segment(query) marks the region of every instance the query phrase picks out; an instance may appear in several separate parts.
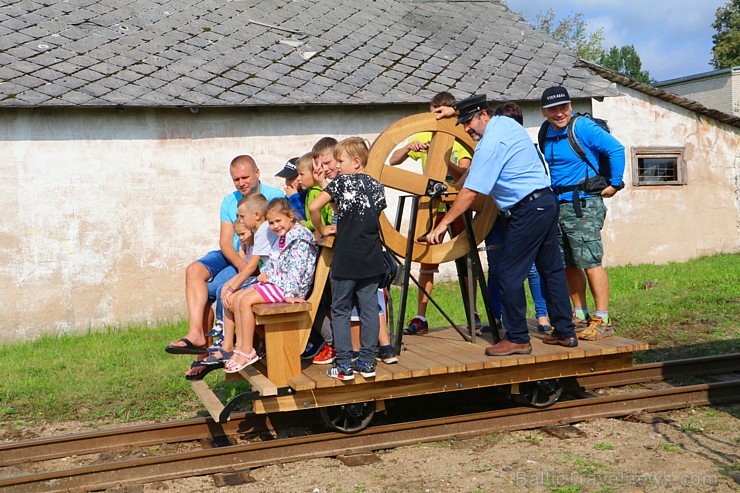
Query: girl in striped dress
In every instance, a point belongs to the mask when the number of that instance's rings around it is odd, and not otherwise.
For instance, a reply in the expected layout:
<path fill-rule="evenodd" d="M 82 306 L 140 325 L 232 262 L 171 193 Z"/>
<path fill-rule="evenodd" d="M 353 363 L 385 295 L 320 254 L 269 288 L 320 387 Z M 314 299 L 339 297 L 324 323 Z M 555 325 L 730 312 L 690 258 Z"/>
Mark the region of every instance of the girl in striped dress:
<path fill-rule="evenodd" d="M 313 234 L 305 227 L 298 223 L 287 199 L 279 198 L 270 201 L 267 207 L 266 218 L 271 231 L 277 235 L 276 242 L 270 254 L 270 261 L 261 267 L 261 272 L 257 279 L 259 282 L 245 291 L 234 308 L 236 328 L 236 348 L 230 359 L 225 365 L 225 373 L 235 373 L 259 360 L 254 344 L 255 320 L 252 308 L 255 304 L 284 302 L 295 303 L 304 302 L 311 288 L 318 252 Z"/>

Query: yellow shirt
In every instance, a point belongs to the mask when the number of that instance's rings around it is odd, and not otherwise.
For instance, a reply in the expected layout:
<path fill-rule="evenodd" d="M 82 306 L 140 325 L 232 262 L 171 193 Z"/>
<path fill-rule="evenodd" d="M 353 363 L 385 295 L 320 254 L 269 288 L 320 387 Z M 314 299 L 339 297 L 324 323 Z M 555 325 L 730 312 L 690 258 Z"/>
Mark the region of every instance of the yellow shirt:
<path fill-rule="evenodd" d="M 450 156 L 450 161 L 457 166 L 460 160 L 465 158 L 472 159 L 472 157 L 468 151 L 456 140 L 453 144 Z M 421 132 L 413 136 L 409 140 L 409 142 L 416 141 L 424 143 L 430 142 L 433 136 L 433 132 L 429 131 Z M 407 154 L 410 158 L 421 161 L 422 169 L 424 169 L 428 155 L 427 151 L 411 151 Z M 440 204 L 438 211 L 441 212 L 445 212 L 446 208 L 444 204 Z M 448 180 L 453 184 L 456 180 Z"/>
<path fill-rule="evenodd" d="M 458 141 L 454 141 L 450 157 L 450 161 L 454 164 L 457 165 L 460 159 L 467 158 L 472 159 L 471 155 Z M 424 132 L 420 132 L 409 139 L 409 142 L 414 141 L 418 141 L 424 143 L 430 142 L 433 136 L 433 132 L 429 131 Z M 427 152 L 423 151 L 411 151 L 407 154 L 410 158 L 421 161 L 422 167 L 424 169 L 426 164 L 427 156 Z"/>

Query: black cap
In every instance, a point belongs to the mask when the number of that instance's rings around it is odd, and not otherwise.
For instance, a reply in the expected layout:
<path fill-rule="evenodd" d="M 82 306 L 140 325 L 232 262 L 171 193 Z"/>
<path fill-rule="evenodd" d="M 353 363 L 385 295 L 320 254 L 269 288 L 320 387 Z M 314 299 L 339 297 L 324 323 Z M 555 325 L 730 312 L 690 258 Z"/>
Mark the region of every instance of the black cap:
<path fill-rule="evenodd" d="M 453 104 L 453 108 L 458 112 L 458 117 L 456 123 L 456 125 L 466 122 L 473 118 L 476 113 L 484 109 L 488 109 L 488 105 L 486 99 L 486 94 L 474 95 Z"/>
<path fill-rule="evenodd" d="M 296 164 L 299 158 L 297 157 L 293 157 L 284 165 L 283 169 L 276 174 L 277 177 L 288 178 L 293 178 L 298 176 L 297 168 Z"/>
<path fill-rule="evenodd" d="M 569 95 L 566 89 L 563 87 L 557 86 L 559 87 L 550 87 L 544 91 L 541 100 L 541 104 L 542 108 L 548 108 L 571 102 Z"/>

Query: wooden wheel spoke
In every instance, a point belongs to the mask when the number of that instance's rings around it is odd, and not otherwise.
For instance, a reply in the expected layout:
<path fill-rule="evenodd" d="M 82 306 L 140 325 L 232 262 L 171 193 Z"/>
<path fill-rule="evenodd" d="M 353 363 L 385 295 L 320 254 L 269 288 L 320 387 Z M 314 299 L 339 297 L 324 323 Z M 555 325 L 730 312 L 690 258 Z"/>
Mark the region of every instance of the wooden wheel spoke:
<path fill-rule="evenodd" d="M 429 178 L 423 175 L 392 166 L 384 165 L 381 169 L 380 177 L 373 176 L 387 187 L 408 193 L 418 195 L 425 195 Z"/>
<path fill-rule="evenodd" d="M 451 154 L 453 145 L 456 140 L 472 153 L 474 143 L 468 134 L 460 127 L 454 125 L 455 120 L 451 118 L 437 120 L 433 114 L 425 113 L 405 118 L 393 124 L 378 136 L 371 149 L 366 170 L 369 175 L 378 179 L 385 187 L 420 196 L 419 206 L 416 217 L 416 225 L 411 257 L 415 262 L 440 263 L 456 259 L 468 253 L 470 249 L 470 243 L 465 232 L 452 238 L 447 237 L 443 243 L 437 245 L 415 242 L 416 236 L 428 230 L 430 217 L 428 201 L 425 197 L 429 178 L 444 183 L 447 170 L 447 163 Z M 428 153 L 427 160 L 423 174 L 415 173 L 385 164 L 389 156 L 400 143 L 421 132 L 434 132 Z M 491 228 L 496 216 L 497 210 L 491 198 L 487 196 L 478 196 L 471 209 L 476 212 L 472 220 L 473 231 L 476 245 L 481 243 Z M 384 212 L 380 218 L 381 227 L 384 239 L 388 247 L 398 255 L 406 255 L 408 239 L 393 227 Z M 454 198 L 454 194 L 442 200 L 449 204 Z M 455 192 L 459 190 L 448 183 L 448 191 Z M 431 213 L 436 214 L 436 204 Z"/>
<path fill-rule="evenodd" d="M 445 178 L 447 173 L 447 164 L 450 160 L 451 153 L 455 138 L 454 136 L 443 132 L 435 132 L 430 144 L 427 154 L 427 158 L 425 172 L 426 176 L 441 182 L 445 182 Z"/>

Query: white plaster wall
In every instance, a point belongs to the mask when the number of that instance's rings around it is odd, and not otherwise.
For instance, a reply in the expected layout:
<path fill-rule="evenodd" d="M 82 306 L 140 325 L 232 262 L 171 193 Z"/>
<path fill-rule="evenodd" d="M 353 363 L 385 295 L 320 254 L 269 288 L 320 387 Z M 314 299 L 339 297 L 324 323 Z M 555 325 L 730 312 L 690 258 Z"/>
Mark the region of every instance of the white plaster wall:
<path fill-rule="evenodd" d="M 296 110 L 203 109 L 197 115 L 185 110 L 21 110 L 0 112 L 0 153 L 3 157 L 0 175 L 0 288 L 0 343 L 32 337 L 44 332 L 76 331 L 135 321 L 153 321 L 175 318 L 184 312 L 184 267 L 208 251 L 217 248 L 220 201 L 233 187 L 228 172 L 229 161 L 238 154 L 251 154 L 260 166 L 264 182 L 281 187 L 283 181 L 273 176 L 289 158 L 309 151 L 314 142 L 326 134 L 341 137 L 359 135 L 372 139 L 392 122 L 413 112 L 406 108 L 372 108 Z"/>
<path fill-rule="evenodd" d="M 740 248 L 740 210 L 738 201 L 740 196 L 740 129 L 699 116 L 693 112 L 620 86 L 621 96 L 593 102 L 594 115 L 607 119 L 615 137 L 624 144 L 628 163 L 625 172 L 626 187 L 613 198 L 606 201 L 609 210 L 603 234 L 605 253 L 605 265 L 615 265 L 680 261 L 721 252 L 737 252 Z M 682 186 L 632 186 L 631 147 L 685 147 L 687 184 Z"/>

